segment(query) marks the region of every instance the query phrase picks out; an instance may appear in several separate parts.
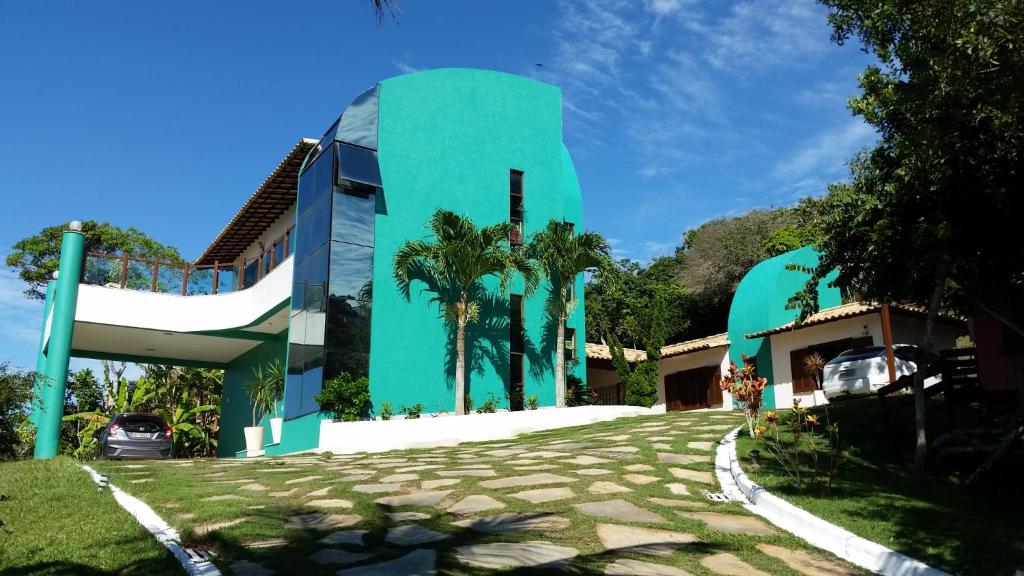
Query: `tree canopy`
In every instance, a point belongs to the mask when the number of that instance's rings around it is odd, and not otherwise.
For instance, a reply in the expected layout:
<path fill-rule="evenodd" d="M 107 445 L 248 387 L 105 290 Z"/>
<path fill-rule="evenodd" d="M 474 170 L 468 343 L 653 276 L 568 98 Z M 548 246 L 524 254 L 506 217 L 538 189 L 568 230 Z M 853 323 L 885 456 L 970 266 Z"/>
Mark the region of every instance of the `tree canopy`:
<path fill-rule="evenodd" d="M 978 304 L 999 309 L 1017 300 L 1024 283 L 1024 252 L 1018 229 L 1024 203 L 1020 190 L 1024 144 L 1024 4 L 1019 0 L 957 2 L 885 0 L 821 0 L 829 8 L 834 40 L 841 44 L 856 37 L 880 62 L 867 68 L 859 79 L 861 93 L 850 104 L 852 111 L 879 132 L 880 140 L 873 149 L 859 155 L 851 164 L 851 181 L 831 186 L 821 214 L 823 269 L 839 268 L 838 286 L 881 300 L 907 300 L 928 304 L 938 285 L 943 307 L 967 310 Z"/>
<path fill-rule="evenodd" d="M 62 224 L 44 228 L 40 233 L 23 239 L 14 244 L 11 252 L 6 259 L 6 265 L 19 271 L 19 276 L 30 286 L 23 292 L 29 299 L 45 299 L 45 285 L 52 277 L 52 273 L 58 268 L 62 236 L 67 227 Z M 177 249 L 158 242 L 133 226 L 122 229 L 107 222 L 83 221 L 82 232 L 85 237 L 85 250 L 118 255 L 126 254 L 134 257 L 154 258 L 169 262 L 179 263 L 183 261 Z"/>

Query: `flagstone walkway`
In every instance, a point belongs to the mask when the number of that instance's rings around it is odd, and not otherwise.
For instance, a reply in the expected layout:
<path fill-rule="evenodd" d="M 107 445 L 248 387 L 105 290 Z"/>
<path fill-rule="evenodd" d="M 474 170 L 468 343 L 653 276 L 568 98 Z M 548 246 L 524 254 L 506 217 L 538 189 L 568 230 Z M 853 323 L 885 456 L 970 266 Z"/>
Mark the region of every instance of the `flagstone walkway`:
<path fill-rule="evenodd" d="M 849 575 L 862 573 L 763 522 L 736 503 L 711 501 L 704 493 L 718 491 L 711 455 L 717 438 L 743 421 L 738 413 L 674 413 L 529 434 L 512 440 L 422 450 L 338 456 L 301 455 L 271 459 L 133 463 L 101 462 L 96 467 L 111 474 L 111 480 L 147 502 L 185 535 L 187 545 L 216 548 L 217 562 L 226 574 L 265 575 L 478 574 L 507 569 L 592 574 L 665 576 L 692 575 L 781 575 L 786 576 Z M 149 482 L 129 484 L 143 474 Z"/>

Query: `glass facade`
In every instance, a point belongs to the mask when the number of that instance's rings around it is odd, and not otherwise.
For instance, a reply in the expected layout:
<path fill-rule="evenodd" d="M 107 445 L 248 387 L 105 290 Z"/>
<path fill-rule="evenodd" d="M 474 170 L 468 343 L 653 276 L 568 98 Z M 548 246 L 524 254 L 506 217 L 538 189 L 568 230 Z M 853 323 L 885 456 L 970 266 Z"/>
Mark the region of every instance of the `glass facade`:
<path fill-rule="evenodd" d="M 381 184 L 376 150 L 334 139 L 351 132 L 353 124 L 345 121 L 351 108 L 331 128 L 314 151 L 299 178 L 295 235 L 289 239 L 289 250 L 294 252 L 294 275 L 289 336 L 288 369 L 285 398 L 285 418 L 291 418 L 318 411 L 319 407 L 314 399 L 326 381 L 345 371 L 355 377 L 368 376 L 369 369 L 374 231 L 376 196 Z M 369 127 L 366 108 L 359 108 L 358 141 L 376 145 L 376 94 L 371 99 L 361 96 L 363 104 L 372 103 L 373 127 Z"/>

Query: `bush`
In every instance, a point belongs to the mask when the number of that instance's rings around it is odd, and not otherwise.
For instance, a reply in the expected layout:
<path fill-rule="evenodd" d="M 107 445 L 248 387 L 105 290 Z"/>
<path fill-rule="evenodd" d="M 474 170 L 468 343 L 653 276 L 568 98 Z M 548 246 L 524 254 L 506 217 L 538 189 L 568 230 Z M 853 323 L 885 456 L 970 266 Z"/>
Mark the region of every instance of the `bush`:
<path fill-rule="evenodd" d="M 486 401 L 480 405 L 480 407 L 475 411 L 479 414 L 484 413 L 495 413 L 497 408 L 498 402 L 496 398 L 492 392 Z"/>
<path fill-rule="evenodd" d="M 392 407 L 392 403 L 389 401 L 384 401 L 381 403 L 381 407 L 380 416 L 381 420 L 390 420 L 393 416 Z"/>
<path fill-rule="evenodd" d="M 369 415 L 371 408 L 368 378 L 364 377 L 354 378 L 345 371 L 326 381 L 320 393 L 313 398 L 318 403 L 323 411 L 334 413 L 336 419 L 344 421 L 355 421 L 363 419 Z"/>
<path fill-rule="evenodd" d="M 406 419 L 419 419 L 424 409 L 424 407 L 420 402 L 410 407 L 408 406 L 403 406 L 400 411 L 405 415 Z"/>
<path fill-rule="evenodd" d="M 32 399 L 32 389 L 34 381 L 34 373 L 17 369 L 6 362 L 0 362 L 0 461 L 14 459 L 22 456 L 31 448 L 24 445 L 26 438 L 25 423 L 28 417 L 27 410 Z"/>
<path fill-rule="evenodd" d="M 534 394 L 530 394 L 532 395 L 527 396 L 526 401 L 527 408 L 530 410 L 536 410 L 538 407 L 538 397 Z"/>
<path fill-rule="evenodd" d="M 597 398 L 597 393 L 584 387 L 582 379 L 574 374 L 568 374 L 566 380 L 566 406 L 572 407 L 577 406 L 585 406 L 593 404 Z"/>

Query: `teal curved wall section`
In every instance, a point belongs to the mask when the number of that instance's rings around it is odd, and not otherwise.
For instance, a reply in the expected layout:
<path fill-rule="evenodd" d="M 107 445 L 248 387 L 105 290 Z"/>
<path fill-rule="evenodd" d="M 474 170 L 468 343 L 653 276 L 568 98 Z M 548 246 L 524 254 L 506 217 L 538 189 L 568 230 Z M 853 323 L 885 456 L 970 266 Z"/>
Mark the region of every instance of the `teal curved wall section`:
<path fill-rule="evenodd" d="M 398 291 L 392 274 L 394 253 L 408 239 L 428 239 L 427 220 L 440 207 L 469 217 L 479 226 L 509 221 L 509 170 L 524 171 L 525 235 L 541 230 L 549 219 L 574 221 L 579 229 L 581 210 L 578 181 L 562 142 L 561 92 L 555 87 L 527 78 L 483 70 L 440 69 L 391 78 L 380 83 L 378 130 L 378 157 L 383 187 L 375 223 L 374 284 L 370 363 L 371 394 L 375 412 L 385 400 L 395 409 L 421 402 L 427 412 L 454 411 L 454 338 L 441 319 L 441 312 L 421 283 L 414 283 L 408 303 Z M 493 280 L 486 284 L 493 299 L 483 307 L 481 321 L 470 328 L 467 389 L 477 406 L 493 394 L 501 407 L 509 406 L 506 394 L 509 381 L 507 295 L 497 294 Z M 554 405 L 554 336 L 546 323 L 545 299 L 550 291 L 544 285 L 523 303 L 528 352 L 524 364 L 524 395 L 536 394 L 541 405 Z M 584 332 L 582 304 L 568 323 L 582 336 Z M 511 287 L 512 293 L 522 293 L 521 280 Z M 582 377 L 586 370 L 581 364 L 575 372 Z M 584 343 L 577 339 L 581 358 Z"/>
<path fill-rule="evenodd" d="M 787 309 L 786 305 L 791 297 L 804 288 L 809 275 L 798 270 L 786 269 L 791 265 L 812 268 L 818 265 L 819 255 L 812 247 L 806 246 L 760 262 L 745 275 L 738 286 L 731 305 L 728 322 L 729 354 L 730 360 L 741 366 L 743 355 L 756 358 L 758 374 L 767 378 L 769 386 L 764 392 L 763 403 L 766 408 L 776 408 L 775 399 L 770 338 L 765 338 L 745 339 L 745 335 L 777 327 L 793 321 L 797 318 L 799 311 L 795 309 Z M 820 281 L 818 287 L 820 309 L 841 305 L 840 290 L 829 285 L 836 277 L 838 271 L 834 271 Z"/>

